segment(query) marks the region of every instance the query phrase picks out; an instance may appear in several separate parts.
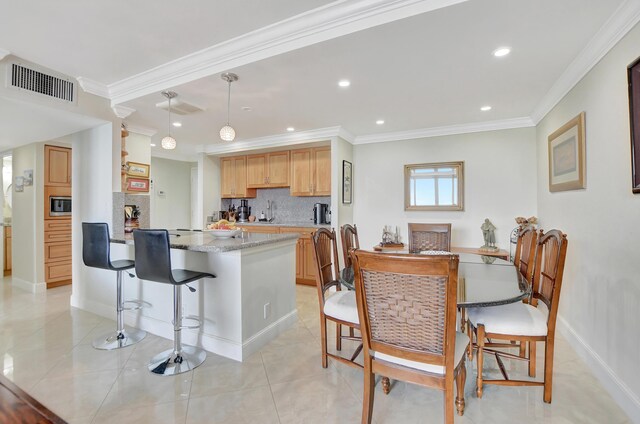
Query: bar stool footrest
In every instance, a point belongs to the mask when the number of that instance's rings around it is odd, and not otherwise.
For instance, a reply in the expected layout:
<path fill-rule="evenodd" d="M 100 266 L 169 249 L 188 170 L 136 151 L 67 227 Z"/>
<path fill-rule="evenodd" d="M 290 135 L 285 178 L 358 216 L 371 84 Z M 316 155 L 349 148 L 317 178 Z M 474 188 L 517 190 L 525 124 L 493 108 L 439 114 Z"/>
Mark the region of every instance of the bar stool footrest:
<path fill-rule="evenodd" d="M 148 308 L 154 306 L 150 303 L 145 301 L 139 300 L 127 300 L 122 303 L 123 305 L 123 310 L 128 311 L 132 311 L 139 310 L 144 308 Z M 134 306 L 127 306 L 125 305 L 130 305 L 129 304 Z"/>
<path fill-rule="evenodd" d="M 184 315 L 186 316 L 182 316 L 182 321 L 190 321 L 195 322 L 198 324 L 188 325 L 184 325 L 180 326 L 180 329 L 197 329 L 201 327 L 203 322 L 202 321 L 198 316 L 190 315 Z"/>

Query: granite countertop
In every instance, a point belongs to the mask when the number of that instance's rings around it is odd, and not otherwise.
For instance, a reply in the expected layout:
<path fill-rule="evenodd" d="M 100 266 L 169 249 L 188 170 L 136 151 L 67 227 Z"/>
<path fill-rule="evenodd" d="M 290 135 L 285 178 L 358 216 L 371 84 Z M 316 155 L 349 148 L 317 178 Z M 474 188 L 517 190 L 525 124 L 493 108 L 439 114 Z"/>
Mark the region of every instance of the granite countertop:
<path fill-rule="evenodd" d="M 199 252 L 212 253 L 217 253 L 245 249 L 279 242 L 289 240 L 297 240 L 298 235 L 294 233 L 280 234 L 244 233 L 236 237 L 227 239 L 216 238 L 211 234 L 207 232 L 183 231 L 169 230 L 170 238 L 170 247 L 176 249 L 181 249 Z M 111 242 L 125 244 L 133 244 L 133 234 L 114 234 L 111 238 Z"/>
<path fill-rule="evenodd" d="M 257 222 L 259 221 L 251 222 L 236 222 L 237 225 L 246 226 L 263 226 L 286 227 L 298 227 L 321 228 L 325 228 L 332 229 L 331 224 L 314 224 L 312 220 L 306 221 L 298 221 L 280 222 L 276 220 L 276 221 L 270 223 L 268 222 Z"/>

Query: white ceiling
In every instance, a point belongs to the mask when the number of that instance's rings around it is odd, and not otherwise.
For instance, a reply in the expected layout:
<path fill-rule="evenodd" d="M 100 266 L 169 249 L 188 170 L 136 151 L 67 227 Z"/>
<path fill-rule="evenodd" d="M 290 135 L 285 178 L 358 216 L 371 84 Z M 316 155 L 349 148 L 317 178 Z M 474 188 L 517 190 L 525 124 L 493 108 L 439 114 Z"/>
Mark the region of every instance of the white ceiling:
<path fill-rule="evenodd" d="M 268 57 L 227 70 L 238 73 L 240 80 L 232 86 L 232 123 L 240 141 L 281 134 L 291 125 L 300 131 L 339 126 L 356 136 L 524 118 L 529 118 L 558 81 L 621 4 L 624 0 L 538 0 L 534 2 L 506 0 L 472 0 L 380 25 Z M 171 67 L 169 61 L 329 3 L 321 0 L 229 1 L 190 1 L 188 9 L 178 2 L 144 0 L 120 5 L 73 0 L 41 5 L 35 14 L 27 2 L 11 1 L 4 7 L 11 12 L 0 15 L 0 47 L 28 60 L 73 75 L 109 85 L 153 68 Z M 205 112 L 177 117 L 184 125 L 171 131 L 179 143 L 178 154 L 188 154 L 220 144 L 218 130 L 226 121 L 226 83 L 216 74 L 174 86 L 169 79 L 163 88 L 172 88 L 183 99 L 205 107 Z M 121 104 L 136 110 L 126 120 L 129 124 L 157 129 L 156 142 L 167 133 L 167 112 L 154 107 L 163 99 L 158 91 Z M 498 59 L 490 53 L 503 44 L 512 47 L 511 55 Z M 337 80 L 348 77 L 353 84 L 347 89 L 337 88 Z M 447 5 L 452 1 L 423 0 L 414 2 Z M 334 3 L 346 8 L 359 0 L 342 0 Z M 494 108 L 488 113 L 478 109 L 487 103 Z M 376 126 L 375 119 L 385 119 L 384 126 Z M 252 108 L 251 113 L 239 110 L 244 105 Z"/>

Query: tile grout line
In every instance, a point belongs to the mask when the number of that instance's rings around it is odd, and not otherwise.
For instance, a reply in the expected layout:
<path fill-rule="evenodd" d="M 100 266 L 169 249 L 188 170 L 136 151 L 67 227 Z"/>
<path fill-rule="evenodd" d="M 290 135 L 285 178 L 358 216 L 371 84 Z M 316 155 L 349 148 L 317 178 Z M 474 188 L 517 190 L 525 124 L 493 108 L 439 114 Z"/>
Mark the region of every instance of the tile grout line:
<path fill-rule="evenodd" d="M 278 423 L 281 423 L 280 414 L 273 392 L 273 391 L 266 368 L 262 354 L 262 352 L 259 352 L 263 369 L 264 372 L 267 379 L 268 386 L 271 394 L 272 399 L 276 413 L 278 419 Z"/>

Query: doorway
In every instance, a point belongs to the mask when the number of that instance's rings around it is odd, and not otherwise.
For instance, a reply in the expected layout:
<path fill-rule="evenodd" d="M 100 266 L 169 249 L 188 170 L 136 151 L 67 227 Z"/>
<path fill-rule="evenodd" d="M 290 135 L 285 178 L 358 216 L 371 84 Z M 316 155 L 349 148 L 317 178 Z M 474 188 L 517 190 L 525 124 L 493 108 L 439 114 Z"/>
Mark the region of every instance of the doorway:
<path fill-rule="evenodd" d="M 12 155 L 7 155 L 2 158 L 2 178 L 3 200 L 3 229 L 2 233 L 3 245 L 3 275 L 6 276 L 11 275 L 12 269 L 12 186 L 13 188 L 12 180 L 13 176 L 12 167 Z"/>

